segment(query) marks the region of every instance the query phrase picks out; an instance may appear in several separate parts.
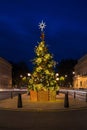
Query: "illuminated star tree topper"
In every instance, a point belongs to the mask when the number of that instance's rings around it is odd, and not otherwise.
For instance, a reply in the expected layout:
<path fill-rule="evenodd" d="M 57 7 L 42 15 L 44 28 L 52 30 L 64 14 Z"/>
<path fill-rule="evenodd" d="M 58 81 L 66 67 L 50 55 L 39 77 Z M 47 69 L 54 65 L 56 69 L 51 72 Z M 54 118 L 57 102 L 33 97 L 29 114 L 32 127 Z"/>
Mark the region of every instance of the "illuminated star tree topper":
<path fill-rule="evenodd" d="M 45 21 L 44 23 L 42 19 L 41 23 L 39 23 L 38 27 L 39 25 L 39 29 L 41 29 L 41 37 L 40 37 L 43 42 L 45 37 L 43 30 L 44 30 L 46 26 Z"/>
<path fill-rule="evenodd" d="M 38 25 L 42 32 L 43 32 L 43 28 L 44 30 L 46 26 L 45 22 L 43 22 L 43 19 L 41 23 L 38 24 L 40 25 Z"/>

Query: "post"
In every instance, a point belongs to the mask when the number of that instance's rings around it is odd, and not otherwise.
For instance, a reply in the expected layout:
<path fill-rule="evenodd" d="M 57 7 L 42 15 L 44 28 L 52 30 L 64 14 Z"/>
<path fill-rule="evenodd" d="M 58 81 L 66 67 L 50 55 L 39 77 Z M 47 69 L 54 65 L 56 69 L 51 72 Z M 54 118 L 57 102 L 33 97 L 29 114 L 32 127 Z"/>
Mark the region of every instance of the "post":
<path fill-rule="evenodd" d="M 56 94 L 59 95 L 59 91 L 60 90 L 56 91 Z"/>
<path fill-rule="evenodd" d="M 18 108 L 22 108 L 22 102 L 21 93 L 18 93 L 18 105 L 17 103 L 18 107 L 17 105 Z"/>
<path fill-rule="evenodd" d="M 70 107 L 69 106 L 68 93 L 68 92 L 65 93 L 64 106 L 66 108 Z"/>

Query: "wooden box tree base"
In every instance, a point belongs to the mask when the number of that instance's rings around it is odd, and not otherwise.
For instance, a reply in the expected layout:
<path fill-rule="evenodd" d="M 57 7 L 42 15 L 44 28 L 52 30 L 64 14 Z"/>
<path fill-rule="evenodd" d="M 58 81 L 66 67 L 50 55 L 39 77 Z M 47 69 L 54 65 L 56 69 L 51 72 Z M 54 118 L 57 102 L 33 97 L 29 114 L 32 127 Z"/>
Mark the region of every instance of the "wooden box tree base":
<path fill-rule="evenodd" d="M 56 91 L 49 91 L 48 93 L 49 101 L 55 101 L 56 99 Z"/>
<path fill-rule="evenodd" d="M 38 91 L 38 101 L 48 101 L 48 91 Z"/>
<path fill-rule="evenodd" d="M 37 92 L 32 90 L 30 92 L 30 100 L 33 101 L 37 101 Z"/>
<path fill-rule="evenodd" d="M 37 91 L 39 92 L 31 90 L 30 93 L 30 100 L 33 101 L 55 101 L 56 99 L 56 91 Z"/>

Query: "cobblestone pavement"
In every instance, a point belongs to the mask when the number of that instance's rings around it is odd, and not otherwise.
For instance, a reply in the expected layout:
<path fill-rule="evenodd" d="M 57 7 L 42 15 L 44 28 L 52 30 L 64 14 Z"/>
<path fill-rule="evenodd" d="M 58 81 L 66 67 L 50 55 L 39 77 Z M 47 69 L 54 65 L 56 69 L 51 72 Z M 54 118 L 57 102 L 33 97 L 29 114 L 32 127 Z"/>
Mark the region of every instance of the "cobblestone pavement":
<path fill-rule="evenodd" d="M 38 110 L 37 111 L 45 110 L 49 111 L 47 110 L 65 110 L 76 109 L 83 108 L 87 108 L 87 102 L 83 101 L 82 101 L 75 99 L 74 98 L 69 96 L 69 108 L 64 108 L 64 94 L 61 94 L 57 95 L 56 100 L 56 101 L 39 102 L 34 102 L 30 101 L 30 96 L 26 94 L 22 94 L 22 108 L 18 108 L 17 106 L 18 102 L 18 96 L 11 98 L 3 100 L 0 101 L 0 109 L 16 110 L 21 110 L 19 111 L 23 110 L 27 111 L 31 110 L 29 111 L 33 110 L 32 111 Z"/>

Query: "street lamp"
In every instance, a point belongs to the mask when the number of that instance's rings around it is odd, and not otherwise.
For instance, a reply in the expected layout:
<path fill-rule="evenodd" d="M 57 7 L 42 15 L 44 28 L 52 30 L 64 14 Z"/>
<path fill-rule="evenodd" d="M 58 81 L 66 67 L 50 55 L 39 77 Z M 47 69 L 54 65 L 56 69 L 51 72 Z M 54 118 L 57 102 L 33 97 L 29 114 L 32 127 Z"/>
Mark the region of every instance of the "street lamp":
<path fill-rule="evenodd" d="M 55 76 L 55 78 L 57 82 L 58 85 L 59 83 L 59 73 L 56 73 Z"/>

